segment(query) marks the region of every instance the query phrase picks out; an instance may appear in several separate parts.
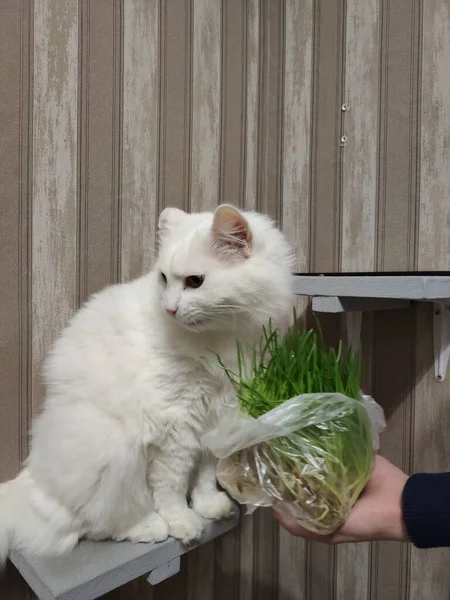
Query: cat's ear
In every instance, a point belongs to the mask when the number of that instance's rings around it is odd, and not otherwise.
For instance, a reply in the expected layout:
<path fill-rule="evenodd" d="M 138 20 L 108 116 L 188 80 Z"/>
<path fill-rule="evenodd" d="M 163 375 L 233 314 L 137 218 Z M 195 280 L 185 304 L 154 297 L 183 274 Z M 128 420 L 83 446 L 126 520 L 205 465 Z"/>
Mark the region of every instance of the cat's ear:
<path fill-rule="evenodd" d="M 188 214 L 177 208 L 166 208 L 161 212 L 158 223 L 158 228 L 161 230 L 170 230 L 174 227 L 178 225 Z"/>
<path fill-rule="evenodd" d="M 214 214 L 212 228 L 213 244 L 220 254 L 225 255 L 238 255 L 242 258 L 247 258 L 251 255 L 252 241 L 252 234 L 248 223 L 244 216 L 235 208 L 230 205 L 221 205 L 216 210 Z"/>

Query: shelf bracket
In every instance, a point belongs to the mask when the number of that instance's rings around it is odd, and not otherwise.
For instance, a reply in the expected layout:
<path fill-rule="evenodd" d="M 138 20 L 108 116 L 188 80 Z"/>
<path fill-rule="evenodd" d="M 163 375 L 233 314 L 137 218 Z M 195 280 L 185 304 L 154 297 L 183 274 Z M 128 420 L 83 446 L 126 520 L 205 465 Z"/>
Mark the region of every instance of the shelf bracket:
<path fill-rule="evenodd" d="M 151 571 L 147 577 L 147 582 L 154 586 L 179 573 L 180 569 L 181 562 L 180 557 L 177 557 L 172 560 L 161 566 Z"/>
<path fill-rule="evenodd" d="M 434 338 L 434 361 L 435 377 L 436 381 L 441 382 L 445 381 L 450 354 L 450 300 L 442 300 L 434 302 L 433 326 Z"/>

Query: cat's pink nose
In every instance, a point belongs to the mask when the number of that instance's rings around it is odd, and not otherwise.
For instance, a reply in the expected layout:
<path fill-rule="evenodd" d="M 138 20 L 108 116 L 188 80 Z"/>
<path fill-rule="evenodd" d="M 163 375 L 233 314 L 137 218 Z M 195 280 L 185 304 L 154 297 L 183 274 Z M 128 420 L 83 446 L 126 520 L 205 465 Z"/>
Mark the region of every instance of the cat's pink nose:
<path fill-rule="evenodd" d="M 170 316 L 175 317 L 177 313 L 177 310 L 179 309 L 173 309 L 175 310 L 170 309 L 166 309 L 167 312 Z"/>

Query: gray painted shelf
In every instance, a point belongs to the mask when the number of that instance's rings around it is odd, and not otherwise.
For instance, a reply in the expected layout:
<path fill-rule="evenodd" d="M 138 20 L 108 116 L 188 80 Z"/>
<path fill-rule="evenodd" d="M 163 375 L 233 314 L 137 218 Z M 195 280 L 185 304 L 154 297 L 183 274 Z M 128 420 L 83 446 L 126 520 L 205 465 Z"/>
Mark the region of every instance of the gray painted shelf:
<path fill-rule="evenodd" d="M 22 553 L 11 553 L 10 559 L 40 600 L 92 600 L 140 576 L 149 575 L 149 584 L 160 581 L 177 572 L 179 557 L 194 548 L 224 534 L 239 524 L 239 510 L 236 506 L 231 517 L 217 522 L 205 521 L 205 530 L 201 539 L 187 548 L 177 541 L 171 538 L 159 544 L 134 544 L 127 542 L 100 542 L 82 541 L 73 552 L 61 557 L 39 558 L 28 556 Z"/>
<path fill-rule="evenodd" d="M 294 291 L 297 295 L 364 298 L 396 299 L 422 301 L 429 301 L 450 299 L 450 273 L 446 275 L 400 275 L 396 276 L 390 275 L 364 275 L 358 276 L 340 275 L 294 275 Z"/>

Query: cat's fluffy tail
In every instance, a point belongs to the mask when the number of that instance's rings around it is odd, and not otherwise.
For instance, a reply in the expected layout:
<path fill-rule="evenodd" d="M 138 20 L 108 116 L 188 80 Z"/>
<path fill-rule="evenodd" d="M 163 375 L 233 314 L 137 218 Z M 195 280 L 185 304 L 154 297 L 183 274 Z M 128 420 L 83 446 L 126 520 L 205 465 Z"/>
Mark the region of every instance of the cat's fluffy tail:
<path fill-rule="evenodd" d="M 11 545 L 16 522 L 19 517 L 19 513 L 21 502 L 19 497 L 21 490 L 16 480 L 12 480 L 0 485 L 0 574 L 4 567 Z"/>
<path fill-rule="evenodd" d="M 0 485 L 0 572 L 5 564 L 10 550 L 26 551 L 35 555 L 53 555 L 62 554 L 73 549 L 78 542 L 80 535 L 75 526 L 72 515 L 58 502 L 49 496 L 36 485 L 26 468 L 16 479 Z"/>

